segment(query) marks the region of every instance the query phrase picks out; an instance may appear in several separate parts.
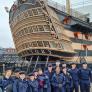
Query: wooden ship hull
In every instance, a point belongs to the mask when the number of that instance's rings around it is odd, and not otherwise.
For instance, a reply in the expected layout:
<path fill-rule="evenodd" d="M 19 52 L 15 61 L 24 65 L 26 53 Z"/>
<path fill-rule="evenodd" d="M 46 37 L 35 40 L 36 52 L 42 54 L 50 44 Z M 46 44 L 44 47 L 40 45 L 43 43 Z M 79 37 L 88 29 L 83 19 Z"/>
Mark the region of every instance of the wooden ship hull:
<path fill-rule="evenodd" d="M 66 20 L 67 17 L 71 18 L 71 21 L 69 19 L 68 23 L 71 24 L 73 24 L 69 22 L 74 21 L 73 22 L 73 23 L 78 20 L 74 20 L 73 18 L 69 17 L 69 15 L 65 13 L 63 15 L 63 12 L 47 4 L 46 0 L 18 0 L 17 2 L 13 4 L 10 10 L 9 15 L 9 22 L 13 38 L 18 55 L 24 59 L 25 59 L 29 61 L 41 61 L 54 62 L 58 60 L 70 61 L 75 60 L 76 56 L 76 54 L 78 58 L 78 53 L 75 48 L 79 48 L 79 46 L 78 44 L 74 44 L 73 40 L 71 38 L 72 35 L 74 39 L 76 39 L 73 35 L 75 32 L 76 31 L 71 31 L 72 29 L 68 26 L 72 26 L 71 25 L 67 25 Z"/>

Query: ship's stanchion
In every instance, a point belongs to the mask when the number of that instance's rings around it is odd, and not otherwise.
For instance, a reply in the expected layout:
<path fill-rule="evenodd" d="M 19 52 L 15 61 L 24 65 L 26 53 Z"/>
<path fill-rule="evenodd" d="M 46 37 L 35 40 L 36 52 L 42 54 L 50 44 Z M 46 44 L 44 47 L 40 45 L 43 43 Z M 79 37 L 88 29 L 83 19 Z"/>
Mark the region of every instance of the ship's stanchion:
<path fill-rule="evenodd" d="M 21 71 L 23 68 L 23 66 L 26 60 L 26 56 L 21 65 Z"/>
<path fill-rule="evenodd" d="M 36 68 L 39 60 L 39 56 L 38 55 L 36 62 L 36 63 L 34 67 L 33 72 Z"/>
<path fill-rule="evenodd" d="M 31 65 L 32 63 L 33 56 L 32 56 L 28 65 L 27 72 L 28 73 Z"/>
<path fill-rule="evenodd" d="M 49 59 L 49 56 L 48 56 L 46 61 L 45 68 L 47 67 Z"/>
<path fill-rule="evenodd" d="M 3 64 L 3 74 L 5 71 L 5 64 Z"/>

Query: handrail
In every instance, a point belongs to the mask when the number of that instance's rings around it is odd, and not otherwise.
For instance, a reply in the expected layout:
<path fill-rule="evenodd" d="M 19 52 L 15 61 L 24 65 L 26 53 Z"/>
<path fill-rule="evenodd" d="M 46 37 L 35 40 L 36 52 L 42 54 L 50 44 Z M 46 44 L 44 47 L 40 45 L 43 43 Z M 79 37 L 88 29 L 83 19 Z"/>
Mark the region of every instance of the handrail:
<path fill-rule="evenodd" d="M 48 0 L 47 3 L 48 5 L 54 8 L 63 12 L 68 13 L 66 11 L 66 7 L 64 5 L 60 4 L 57 2 L 50 0 Z M 72 8 L 70 12 L 71 14 L 70 15 L 74 17 L 81 19 L 79 20 L 87 21 L 87 17 L 81 13 L 73 9 Z"/>

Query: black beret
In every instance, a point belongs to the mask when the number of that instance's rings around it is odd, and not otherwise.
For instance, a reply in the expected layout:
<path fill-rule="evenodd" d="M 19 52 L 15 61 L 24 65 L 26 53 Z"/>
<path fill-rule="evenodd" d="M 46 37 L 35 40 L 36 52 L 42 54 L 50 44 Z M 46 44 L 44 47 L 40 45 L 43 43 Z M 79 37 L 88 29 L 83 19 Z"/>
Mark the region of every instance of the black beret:
<path fill-rule="evenodd" d="M 76 62 L 71 62 L 70 65 L 78 64 Z"/>
<path fill-rule="evenodd" d="M 84 65 L 82 64 L 87 64 L 87 62 L 83 62 L 80 64 Z"/>
<path fill-rule="evenodd" d="M 34 73 L 30 73 L 30 74 L 27 75 L 29 76 L 34 76 Z"/>
<path fill-rule="evenodd" d="M 16 73 L 22 71 L 18 68 L 16 68 L 14 72 Z"/>
<path fill-rule="evenodd" d="M 62 71 L 64 69 L 68 69 L 66 67 L 62 67 Z"/>
<path fill-rule="evenodd" d="M 19 74 L 21 75 L 22 74 L 26 74 L 25 71 L 21 71 Z"/>
<path fill-rule="evenodd" d="M 48 64 L 48 67 L 52 67 L 52 64 Z"/>
<path fill-rule="evenodd" d="M 12 70 L 12 68 L 11 67 L 7 67 L 5 70 L 5 71 Z"/>

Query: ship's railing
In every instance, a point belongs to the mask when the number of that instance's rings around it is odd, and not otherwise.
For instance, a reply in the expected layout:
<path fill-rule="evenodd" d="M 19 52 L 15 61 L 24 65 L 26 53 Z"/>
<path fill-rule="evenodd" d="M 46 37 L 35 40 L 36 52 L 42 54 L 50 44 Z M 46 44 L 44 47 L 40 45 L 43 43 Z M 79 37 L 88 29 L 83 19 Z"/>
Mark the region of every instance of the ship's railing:
<path fill-rule="evenodd" d="M 63 12 L 68 13 L 66 11 L 66 7 L 64 5 L 60 4 L 57 2 L 50 0 L 46 0 L 49 2 L 47 2 L 49 6 L 50 6 L 57 9 L 58 10 L 59 10 Z M 79 12 L 73 9 L 70 9 L 70 15 L 84 21 L 87 21 L 87 16 L 82 14 L 82 13 Z"/>

